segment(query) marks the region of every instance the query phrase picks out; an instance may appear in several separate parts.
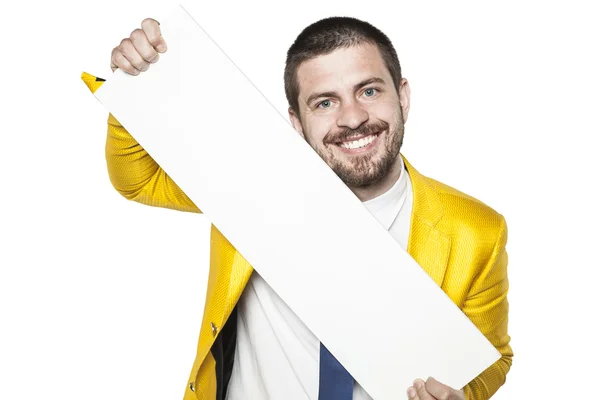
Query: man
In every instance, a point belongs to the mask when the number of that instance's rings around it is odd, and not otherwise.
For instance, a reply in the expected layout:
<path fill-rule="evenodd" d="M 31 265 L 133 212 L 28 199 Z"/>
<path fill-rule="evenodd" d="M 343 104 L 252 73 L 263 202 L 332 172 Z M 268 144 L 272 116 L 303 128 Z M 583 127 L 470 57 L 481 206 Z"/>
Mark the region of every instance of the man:
<path fill-rule="evenodd" d="M 390 40 L 375 27 L 358 19 L 335 17 L 315 22 L 302 32 L 288 51 L 284 79 L 290 119 L 293 126 L 409 253 L 463 311 L 502 354 L 502 358 L 463 388 L 451 388 L 433 379 L 417 379 L 407 391 L 408 399 L 489 399 L 504 382 L 513 356 L 508 335 L 506 225 L 503 217 L 478 200 L 418 173 L 400 153 L 410 102 L 410 90 L 407 80 L 402 77 L 398 58 Z M 317 339 L 213 225 L 211 235 L 211 258 L 207 297 L 196 357 L 183 399 L 370 399 L 369 395 L 347 373 Z M 109 114 L 106 153 L 109 174 L 114 187 L 126 198 L 146 204 L 192 212 L 201 212 L 113 116 Z M 148 18 L 112 51 L 111 67 L 135 75 L 147 70 L 168 48 L 157 21 Z M 93 92 L 102 84 L 102 79 L 83 73 L 83 79 Z M 336 379 L 330 379 L 336 367 Z"/>

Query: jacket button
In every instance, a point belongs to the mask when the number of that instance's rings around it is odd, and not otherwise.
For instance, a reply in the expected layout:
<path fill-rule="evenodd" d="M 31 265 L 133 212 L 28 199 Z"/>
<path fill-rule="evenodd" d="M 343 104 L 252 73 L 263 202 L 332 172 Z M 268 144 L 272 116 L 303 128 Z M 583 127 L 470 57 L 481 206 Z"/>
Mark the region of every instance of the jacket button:
<path fill-rule="evenodd" d="M 213 337 L 215 337 L 218 331 L 218 329 L 216 325 L 215 326 L 214 322 L 211 322 L 210 324 Z"/>
<path fill-rule="evenodd" d="M 190 382 L 189 385 L 190 390 L 193 392 L 195 391 L 195 387 L 194 382 Z"/>

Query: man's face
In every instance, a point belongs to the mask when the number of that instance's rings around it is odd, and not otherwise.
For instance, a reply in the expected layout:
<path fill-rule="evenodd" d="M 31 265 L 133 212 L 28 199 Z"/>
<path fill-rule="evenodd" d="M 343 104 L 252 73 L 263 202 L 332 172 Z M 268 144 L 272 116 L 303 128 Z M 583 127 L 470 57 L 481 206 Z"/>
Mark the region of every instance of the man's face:
<path fill-rule="evenodd" d="M 290 118 L 295 128 L 346 184 L 351 187 L 366 187 L 377 183 L 388 174 L 398 157 L 402 142 L 410 92 L 406 80 L 394 82 L 376 46 L 368 43 L 339 49 L 329 54 L 316 57 L 301 64 L 297 72 L 299 87 L 299 116 L 290 110 Z"/>

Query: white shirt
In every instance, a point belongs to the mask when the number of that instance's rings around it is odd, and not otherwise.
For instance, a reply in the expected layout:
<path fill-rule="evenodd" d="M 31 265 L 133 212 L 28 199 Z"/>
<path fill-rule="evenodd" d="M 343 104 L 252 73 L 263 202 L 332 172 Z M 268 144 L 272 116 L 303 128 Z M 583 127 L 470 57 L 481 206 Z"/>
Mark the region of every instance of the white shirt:
<path fill-rule="evenodd" d="M 320 341 L 268 285 L 256 271 L 254 271 L 237 305 L 237 341 L 233 368 L 227 392 L 226 400 L 254 399 L 259 400 L 279 399 L 294 400 L 318 400 Z M 406 251 L 407 246 L 412 206 L 412 187 L 409 176 L 402 161 L 401 173 L 397 182 L 384 194 L 363 203 Z M 354 383 L 353 400 L 373 400 L 357 382 Z"/>

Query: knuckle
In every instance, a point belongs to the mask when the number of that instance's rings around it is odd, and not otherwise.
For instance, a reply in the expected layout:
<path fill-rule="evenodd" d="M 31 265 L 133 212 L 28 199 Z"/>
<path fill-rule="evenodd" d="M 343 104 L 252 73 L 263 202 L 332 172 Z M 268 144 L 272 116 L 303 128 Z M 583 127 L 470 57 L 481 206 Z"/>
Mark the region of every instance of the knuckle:
<path fill-rule="evenodd" d="M 158 53 L 154 51 L 149 51 L 151 52 L 148 52 L 143 55 L 143 59 L 148 62 L 153 62 L 157 60 L 158 58 Z"/>
<path fill-rule="evenodd" d="M 116 66 L 121 69 L 129 73 L 134 73 L 135 69 L 125 56 L 120 53 L 116 53 L 115 57 L 113 61 Z"/>
<path fill-rule="evenodd" d="M 136 65 L 136 67 L 137 69 L 143 72 L 149 69 L 149 63 L 145 62 L 141 62 Z"/>
<path fill-rule="evenodd" d="M 160 44 L 162 43 L 161 36 L 159 35 L 151 37 L 150 36 L 149 40 L 152 46 L 155 48 Z"/>
<path fill-rule="evenodd" d="M 133 30 L 130 35 L 130 37 L 133 41 L 133 39 L 138 39 L 145 35 L 143 31 L 143 30 L 138 28 L 138 29 Z"/>
<path fill-rule="evenodd" d="M 143 27 L 146 26 L 156 24 L 156 25 L 160 25 L 158 21 L 152 18 L 148 17 L 143 20 L 141 24 Z"/>
<path fill-rule="evenodd" d="M 126 60 L 126 59 L 123 54 L 119 51 L 115 51 L 112 58 L 114 60 L 115 64 L 120 65 L 124 64 L 124 60 Z"/>
<path fill-rule="evenodd" d="M 131 45 L 131 40 L 128 38 L 124 38 L 120 43 L 118 47 L 119 50 L 122 51 L 130 45 Z"/>
<path fill-rule="evenodd" d="M 138 70 L 129 63 L 127 67 L 123 68 L 127 73 L 134 75 L 137 75 L 141 72 Z"/>
<path fill-rule="evenodd" d="M 139 70 L 140 70 L 144 67 L 142 66 L 146 63 L 143 60 L 135 58 L 136 59 L 130 59 L 128 60 L 131 65 L 135 68 Z"/>

